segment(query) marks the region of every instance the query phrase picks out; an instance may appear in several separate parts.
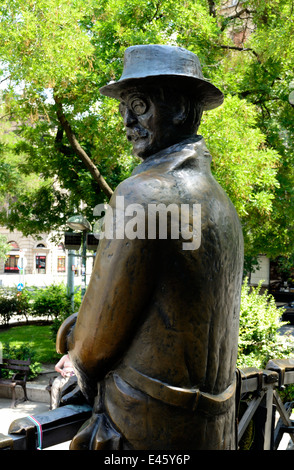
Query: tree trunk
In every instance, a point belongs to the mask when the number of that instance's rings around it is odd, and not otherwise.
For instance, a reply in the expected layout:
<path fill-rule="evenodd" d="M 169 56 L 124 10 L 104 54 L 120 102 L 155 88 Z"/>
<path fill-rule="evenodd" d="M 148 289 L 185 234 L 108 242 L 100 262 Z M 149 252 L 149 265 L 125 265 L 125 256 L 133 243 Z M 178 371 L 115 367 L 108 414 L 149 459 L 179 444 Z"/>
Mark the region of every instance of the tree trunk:
<path fill-rule="evenodd" d="M 103 177 L 98 169 L 79 143 L 72 129 L 63 112 L 62 103 L 58 97 L 54 94 L 54 99 L 56 104 L 57 112 L 57 116 L 60 123 L 65 132 L 68 139 L 72 147 L 75 152 L 83 162 L 88 169 L 95 180 L 98 184 L 101 190 L 110 198 L 113 193 L 113 191 L 109 186 Z"/>

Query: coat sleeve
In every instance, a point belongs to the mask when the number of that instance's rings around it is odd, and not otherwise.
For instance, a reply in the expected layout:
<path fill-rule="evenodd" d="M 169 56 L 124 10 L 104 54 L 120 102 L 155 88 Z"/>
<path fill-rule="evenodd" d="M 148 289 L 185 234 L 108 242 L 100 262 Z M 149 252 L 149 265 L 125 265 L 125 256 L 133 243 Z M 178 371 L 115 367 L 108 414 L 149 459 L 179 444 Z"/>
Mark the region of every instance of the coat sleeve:
<path fill-rule="evenodd" d="M 68 339 L 68 348 L 71 359 L 78 370 L 89 379 L 95 381 L 101 380 L 105 375 L 124 354 L 144 317 L 151 299 L 155 278 L 154 272 L 156 256 L 155 252 L 156 240 L 138 239 L 130 239 L 125 232 L 122 238 L 104 239 L 100 240 L 92 275 L 76 320 L 75 325 Z M 113 217 L 116 218 L 116 207 L 113 206 Z"/>

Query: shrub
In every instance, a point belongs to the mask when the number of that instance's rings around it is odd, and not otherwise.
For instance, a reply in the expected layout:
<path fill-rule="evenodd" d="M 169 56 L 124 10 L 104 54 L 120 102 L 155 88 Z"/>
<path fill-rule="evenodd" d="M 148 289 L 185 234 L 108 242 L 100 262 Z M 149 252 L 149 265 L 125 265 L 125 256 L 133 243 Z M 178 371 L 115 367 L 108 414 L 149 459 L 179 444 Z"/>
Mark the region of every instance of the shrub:
<path fill-rule="evenodd" d="M 275 300 L 267 291 L 263 294 L 260 293 L 261 287 L 261 283 L 255 288 L 249 288 L 246 278 L 242 287 L 241 298 L 240 321 L 238 356 L 237 366 L 241 368 L 244 367 L 251 367 L 264 368 L 267 363 L 270 359 L 286 358 L 293 354 L 294 346 L 294 341 L 292 337 L 283 336 L 279 334 L 280 327 L 287 323 L 280 320 L 282 311 L 276 307 Z"/>
<path fill-rule="evenodd" d="M 77 287 L 74 292 L 74 294 L 73 311 L 72 309 L 70 297 L 67 292 L 66 294 L 69 305 L 70 308 L 60 313 L 57 318 L 54 319 L 51 328 L 51 333 L 53 341 L 57 340 L 56 339 L 56 335 L 60 326 L 67 317 L 74 312 L 78 311 L 79 307 L 81 303 L 81 290 Z"/>
<path fill-rule="evenodd" d="M 1 323 L 7 325 L 9 324 L 9 320 L 15 315 L 20 315 L 25 317 L 27 321 L 29 317 L 32 313 L 32 304 L 33 292 L 34 288 L 29 287 L 25 286 L 22 291 L 18 291 L 16 287 L 4 287 L 0 288 L 0 313 Z"/>
<path fill-rule="evenodd" d="M 29 291 L 27 287 L 24 287 L 22 291 L 18 292 L 16 295 L 16 313 L 24 316 L 28 323 L 29 317 L 32 313 L 32 294 L 30 290 Z"/>
<path fill-rule="evenodd" d="M 282 314 L 282 310 L 277 308 L 273 297 L 266 292 L 261 295 L 261 283 L 255 288 L 250 288 L 247 283 L 246 278 L 242 287 L 241 298 L 239 341 L 239 345 L 237 366 L 240 368 L 249 367 L 255 367 L 263 370 L 270 359 L 286 358 L 293 355 L 294 343 L 293 337 L 289 335 L 288 337 L 279 333 L 279 328 L 287 323 L 280 320 Z M 254 440 L 256 423 L 251 420 L 239 444 L 240 450 L 248 450 L 254 447 Z M 292 401 L 294 397 L 293 393 L 294 386 L 290 385 L 283 391 L 278 391 L 283 402 Z M 239 420 L 247 407 L 246 401 L 241 401 Z"/>
<path fill-rule="evenodd" d="M 71 313 L 71 309 L 70 300 L 67 294 L 67 290 L 65 284 L 53 284 L 43 289 L 39 289 L 35 294 L 33 299 L 32 310 L 32 314 L 36 316 L 46 316 L 44 317 L 55 319 L 61 315 L 67 315 Z"/>
<path fill-rule="evenodd" d="M 7 325 L 8 325 L 10 319 L 15 313 L 17 309 L 17 305 L 16 290 L 17 289 L 13 290 L 10 289 L 6 291 L 1 290 L 0 303 L 0 315 L 1 323 Z"/>
<path fill-rule="evenodd" d="M 35 360 L 36 352 L 29 346 L 24 344 L 19 346 L 13 346 L 8 343 L 4 343 L 2 346 L 2 354 L 3 358 L 9 359 L 26 360 L 31 359 L 30 371 L 28 375 L 28 379 L 32 379 L 38 376 L 41 371 L 41 367 L 40 363 Z M 12 376 L 14 372 L 12 371 L 7 371 L 3 370 L 1 373 L 3 377 Z"/>

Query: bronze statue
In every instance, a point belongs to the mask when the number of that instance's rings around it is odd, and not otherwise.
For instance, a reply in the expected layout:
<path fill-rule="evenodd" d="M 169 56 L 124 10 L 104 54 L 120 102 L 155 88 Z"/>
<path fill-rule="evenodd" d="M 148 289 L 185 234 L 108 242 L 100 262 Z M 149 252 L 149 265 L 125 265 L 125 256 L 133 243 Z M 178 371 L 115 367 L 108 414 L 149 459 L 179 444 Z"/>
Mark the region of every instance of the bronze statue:
<path fill-rule="evenodd" d="M 243 264 L 243 241 L 241 228 L 235 209 L 225 193 L 213 177 L 210 169 L 211 157 L 201 136 L 196 134 L 203 110 L 212 109 L 222 104 L 223 94 L 203 77 L 197 56 L 183 48 L 156 45 L 133 46 L 126 50 L 123 75 L 119 81 L 102 87 L 101 93 L 119 100 L 127 136 L 133 146 L 134 153 L 143 159 L 132 175 L 118 186 L 110 200 L 111 236 L 101 238 L 91 279 L 78 314 L 67 319 L 58 333 L 57 348 L 61 354 L 69 350 L 82 391 L 93 405 L 93 414 L 72 441 L 71 449 L 193 450 L 202 449 L 235 449 L 235 372 L 237 352 L 240 296 Z M 167 208 L 172 204 L 171 210 L 178 207 L 177 217 L 167 216 L 166 236 L 160 236 L 160 228 L 152 226 L 150 235 L 150 208 Z M 134 228 L 134 220 L 126 209 L 130 207 L 141 209 L 140 232 Z M 133 237 L 127 236 L 128 223 L 133 223 Z M 180 226 L 179 235 L 175 236 L 175 220 Z M 187 222 L 181 225 L 184 214 Z"/>

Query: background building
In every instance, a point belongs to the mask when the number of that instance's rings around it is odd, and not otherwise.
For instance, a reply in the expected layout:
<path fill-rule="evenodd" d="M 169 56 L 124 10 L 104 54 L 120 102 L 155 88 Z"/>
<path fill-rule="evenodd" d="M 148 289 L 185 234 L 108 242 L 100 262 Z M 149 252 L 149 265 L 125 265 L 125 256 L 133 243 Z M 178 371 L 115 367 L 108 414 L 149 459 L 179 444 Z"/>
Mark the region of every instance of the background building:
<path fill-rule="evenodd" d="M 31 236 L 25 237 L 21 232 L 15 231 L 11 232 L 4 227 L 0 227 L 0 233 L 6 236 L 8 242 L 11 248 L 9 252 L 6 261 L 0 264 L 0 285 L 5 286 L 13 286 L 21 283 L 29 285 L 43 286 L 53 283 L 67 282 L 67 271 L 70 269 L 75 271 L 75 285 L 81 285 L 81 257 L 75 256 L 71 265 L 68 267 L 68 251 L 64 246 L 64 233 L 43 234 L 37 239 Z M 87 255 L 86 274 L 89 281 L 94 259 L 93 251 Z"/>

